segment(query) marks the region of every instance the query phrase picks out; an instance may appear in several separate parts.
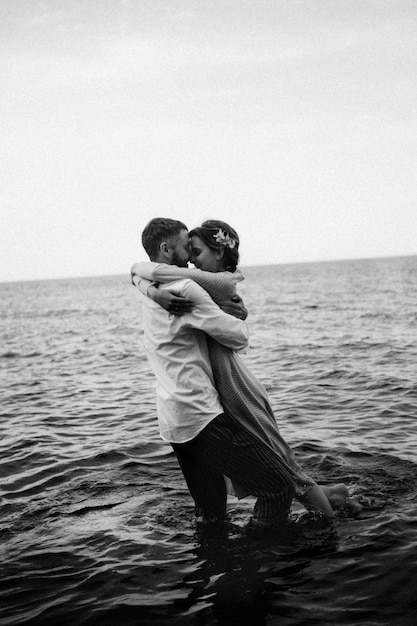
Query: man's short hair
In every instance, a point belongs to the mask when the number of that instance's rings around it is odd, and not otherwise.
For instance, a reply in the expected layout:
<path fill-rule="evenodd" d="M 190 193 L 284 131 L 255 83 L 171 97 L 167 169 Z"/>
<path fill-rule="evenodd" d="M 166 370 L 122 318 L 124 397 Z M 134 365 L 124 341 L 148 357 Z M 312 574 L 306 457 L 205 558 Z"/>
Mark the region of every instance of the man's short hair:
<path fill-rule="evenodd" d="M 154 218 L 146 226 L 142 233 L 142 244 L 150 259 L 153 260 L 158 256 L 160 244 L 173 236 L 180 234 L 181 230 L 188 230 L 186 225 L 180 221 L 167 218 Z"/>

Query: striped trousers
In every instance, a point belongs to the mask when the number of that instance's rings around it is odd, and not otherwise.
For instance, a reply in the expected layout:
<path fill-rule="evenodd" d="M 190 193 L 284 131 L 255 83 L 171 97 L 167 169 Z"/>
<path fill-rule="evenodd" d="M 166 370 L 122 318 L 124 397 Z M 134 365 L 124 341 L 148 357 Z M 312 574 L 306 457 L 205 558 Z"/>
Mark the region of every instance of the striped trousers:
<path fill-rule="evenodd" d="M 253 513 L 253 521 L 257 524 L 270 527 L 278 527 L 286 522 L 294 492 L 294 481 L 278 454 L 241 425 L 233 416 L 223 413 L 210 422 L 193 440 L 180 444 L 171 444 L 175 452 L 191 495 L 196 505 L 196 513 L 207 519 L 225 519 L 227 496 L 224 475 L 237 482 L 249 493 L 257 498 Z"/>

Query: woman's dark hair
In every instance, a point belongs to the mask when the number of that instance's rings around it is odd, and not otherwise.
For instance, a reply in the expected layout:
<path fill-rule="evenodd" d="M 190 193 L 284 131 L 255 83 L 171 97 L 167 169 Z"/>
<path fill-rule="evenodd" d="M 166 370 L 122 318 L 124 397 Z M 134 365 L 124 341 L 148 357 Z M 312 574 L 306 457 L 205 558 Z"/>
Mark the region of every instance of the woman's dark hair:
<path fill-rule="evenodd" d="M 237 232 L 226 223 L 220 220 L 205 220 L 201 226 L 194 229 L 189 233 L 190 237 L 195 236 L 199 237 L 208 247 L 214 250 L 224 250 L 223 261 L 223 269 L 231 272 L 235 272 L 239 259 L 239 237 Z"/>
<path fill-rule="evenodd" d="M 152 260 L 156 258 L 158 254 L 160 244 L 175 235 L 179 235 L 182 230 L 188 230 L 185 224 L 177 220 L 166 218 L 154 218 L 146 226 L 142 233 L 142 244 L 150 259 Z"/>

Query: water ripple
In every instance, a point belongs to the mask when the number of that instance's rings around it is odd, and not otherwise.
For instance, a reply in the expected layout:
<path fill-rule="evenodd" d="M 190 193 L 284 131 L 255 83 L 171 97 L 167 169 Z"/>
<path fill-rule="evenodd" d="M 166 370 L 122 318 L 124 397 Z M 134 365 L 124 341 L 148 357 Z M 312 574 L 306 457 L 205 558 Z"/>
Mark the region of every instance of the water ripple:
<path fill-rule="evenodd" d="M 172 451 L 158 436 L 153 378 L 144 353 L 138 302 L 127 277 L 2 285 L 0 370 L 7 373 L 7 385 L 1 396 L 0 445 L 1 504 L 0 525 L 2 572 L 0 579 L 0 626 L 78 626 L 222 624 L 300 626 L 318 625 L 415 626 L 417 620 L 415 593 L 417 530 L 416 410 L 417 406 L 415 324 L 417 258 L 251 268 L 241 290 L 250 313 L 251 347 L 244 359 L 268 390 L 281 432 L 291 443 L 300 462 L 321 483 L 345 482 L 362 509 L 357 516 L 341 510 L 333 528 L 319 528 L 302 519 L 300 506 L 295 503 L 286 537 L 253 537 L 246 530 L 254 500 L 229 500 L 230 523 L 218 529 L 195 529 L 191 500 Z"/>

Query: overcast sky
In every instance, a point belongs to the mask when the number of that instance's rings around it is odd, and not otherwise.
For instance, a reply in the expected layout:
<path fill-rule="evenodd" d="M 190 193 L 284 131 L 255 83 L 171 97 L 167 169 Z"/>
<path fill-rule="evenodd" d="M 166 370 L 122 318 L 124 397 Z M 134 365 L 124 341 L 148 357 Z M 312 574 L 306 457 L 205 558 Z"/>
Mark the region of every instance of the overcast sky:
<path fill-rule="evenodd" d="M 240 232 L 242 265 L 417 254 L 417 1 L 400 0 L 0 0 L 1 93 L 0 113 L 1 173 L 0 281 L 127 273 L 133 261 L 146 259 L 140 243 L 141 230 L 153 216 L 167 216 L 183 220 L 191 228 L 210 216 L 228 221 Z"/>

